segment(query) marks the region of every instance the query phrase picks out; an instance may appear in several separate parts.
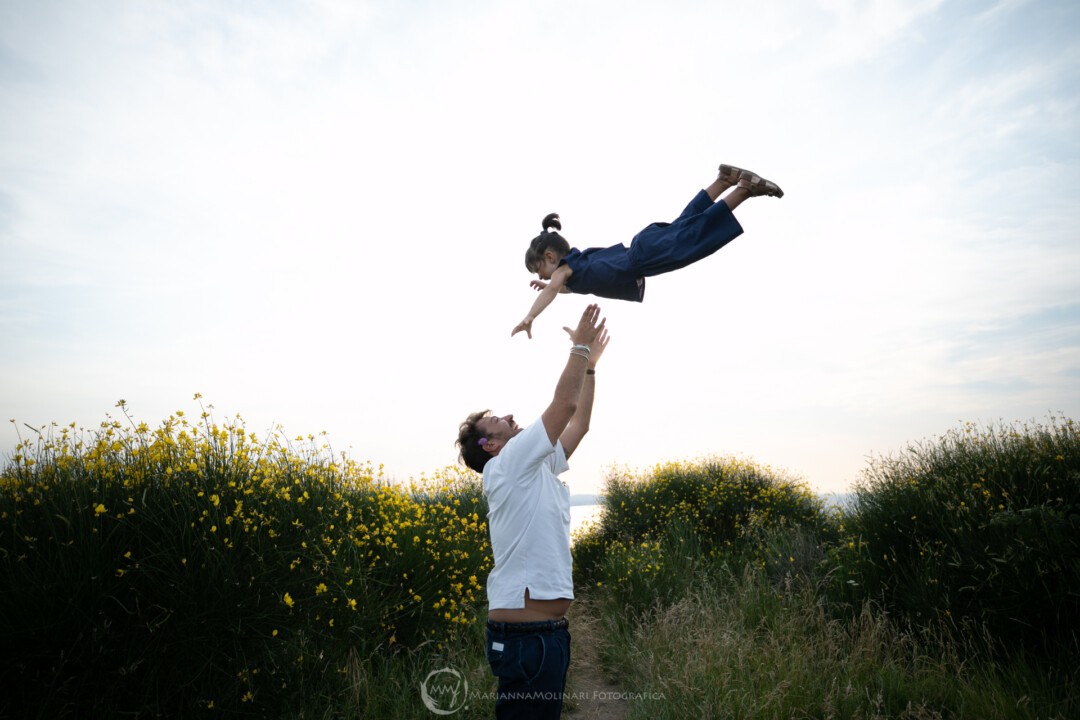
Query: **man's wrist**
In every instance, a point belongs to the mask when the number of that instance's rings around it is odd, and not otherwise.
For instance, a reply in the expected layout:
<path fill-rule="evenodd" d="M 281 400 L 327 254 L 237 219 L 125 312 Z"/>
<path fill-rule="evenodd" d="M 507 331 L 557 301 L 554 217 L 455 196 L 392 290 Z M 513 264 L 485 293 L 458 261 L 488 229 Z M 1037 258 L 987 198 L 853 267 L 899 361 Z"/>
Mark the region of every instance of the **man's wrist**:
<path fill-rule="evenodd" d="M 585 360 L 587 365 L 588 365 L 590 358 L 588 349 L 582 349 L 581 346 L 574 346 L 569 353 L 571 357 L 580 357 Z"/>

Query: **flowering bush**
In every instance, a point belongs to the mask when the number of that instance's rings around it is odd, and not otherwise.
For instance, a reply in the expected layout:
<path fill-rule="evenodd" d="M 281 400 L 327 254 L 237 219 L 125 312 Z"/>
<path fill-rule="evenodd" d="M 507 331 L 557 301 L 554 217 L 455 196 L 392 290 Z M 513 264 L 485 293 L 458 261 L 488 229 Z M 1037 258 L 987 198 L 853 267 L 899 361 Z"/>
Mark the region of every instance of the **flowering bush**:
<path fill-rule="evenodd" d="M 669 462 L 640 475 L 614 470 L 606 480 L 604 506 L 599 521 L 574 540 L 575 581 L 582 587 L 608 586 L 622 604 L 645 607 L 684 593 L 696 572 L 711 563 L 730 561 L 735 565 L 747 560 L 763 564 L 761 536 L 780 526 L 824 523 L 822 503 L 807 487 L 756 463 L 730 458 L 709 458 L 693 462 Z"/>
<path fill-rule="evenodd" d="M 121 401 L 125 421 L 109 419 L 92 432 L 57 426 L 18 445 L 0 477 L 0 665 L 5 686 L 0 705 L 30 703 L 46 716 L 71 707 L 99 716 L 126 712 L 183 715 L 194 709 L 249 710 L 303 706 L 314 694 L 347 684 L 367 658 L 426 647 L 437 653 L 472 625 L 483 601 L 481 582 L 490 566 L 485 499 L 472 475 L 450 468 L 404 486 L 386 481 L 380 468 L 336 456 L 313 435 L 289 441 L 279 431 L 260 441 L 238 419 L 220 426 L 206 409 L 194 424 L 180 411 L 156 428 L 132 422 Z"/>

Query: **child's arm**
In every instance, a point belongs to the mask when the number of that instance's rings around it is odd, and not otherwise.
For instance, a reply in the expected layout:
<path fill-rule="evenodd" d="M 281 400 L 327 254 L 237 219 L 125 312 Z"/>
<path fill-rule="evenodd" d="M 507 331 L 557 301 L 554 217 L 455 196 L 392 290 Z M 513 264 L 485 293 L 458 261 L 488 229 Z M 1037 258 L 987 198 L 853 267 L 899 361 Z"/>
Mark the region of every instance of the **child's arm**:
<path fill-rule="evenodd" d="M 539 294 L 525 318 L 512 331 L 512 336 L 524 330 L 531 340 L 531 325 L 534 320 L 554 299 L 572 275 L 572 271 L 565 263 L 556 269 L 547 285 Z"/>
<path fill-rule="evenodd" d="M 547 287 L 547 283 L 538 280 L 534 280 L 530 282 L 530 286 L 539 291 L 543 290 Z M 569 293 L 570 291 L 567 287 L 563 286 L 559 292 L 562 293 Z"/>

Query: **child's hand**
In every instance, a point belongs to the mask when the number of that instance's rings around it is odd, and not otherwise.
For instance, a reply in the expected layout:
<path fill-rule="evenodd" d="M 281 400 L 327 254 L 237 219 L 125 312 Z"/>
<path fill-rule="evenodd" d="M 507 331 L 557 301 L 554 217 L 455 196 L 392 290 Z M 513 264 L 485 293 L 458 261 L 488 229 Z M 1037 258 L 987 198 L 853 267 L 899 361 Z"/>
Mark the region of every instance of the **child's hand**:
<path fill-rule="evenodd" d="M 533 280 L 529 283 L 531 287 L 538 291 L 542 291 L 547 287 L 547 283 L 545 283 L 539 280 Z"/>
<path fill-rule="evenodd" d="M 511 335 L 512 336 L 522 331 L 526 332 L 529 339 L 531 339 L 531 326 L 534 319 L 535 318 L 527 317 L 513 329 Z"/>

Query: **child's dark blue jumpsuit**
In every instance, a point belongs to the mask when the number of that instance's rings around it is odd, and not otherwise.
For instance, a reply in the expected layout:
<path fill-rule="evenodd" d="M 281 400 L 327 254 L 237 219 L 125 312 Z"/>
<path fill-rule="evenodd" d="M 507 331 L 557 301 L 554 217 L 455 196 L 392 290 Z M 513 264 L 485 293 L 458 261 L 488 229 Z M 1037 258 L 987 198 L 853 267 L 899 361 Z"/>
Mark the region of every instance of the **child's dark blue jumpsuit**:
<path fill-rule="evenodd" d="M 679 269 L 713 254 L 744 231 L 725 202 L 713 202 L 705 191 L 700 191 L 673 223 L 652 223 L 633 238 L 630 247 L 620 244 L 605 248 L 589 248 L 583 251 L 574 248 L 561 260 L 573 270 L 566 287 L 572 292 L 639 302 L 643 300 L 646 278 Z"/>

